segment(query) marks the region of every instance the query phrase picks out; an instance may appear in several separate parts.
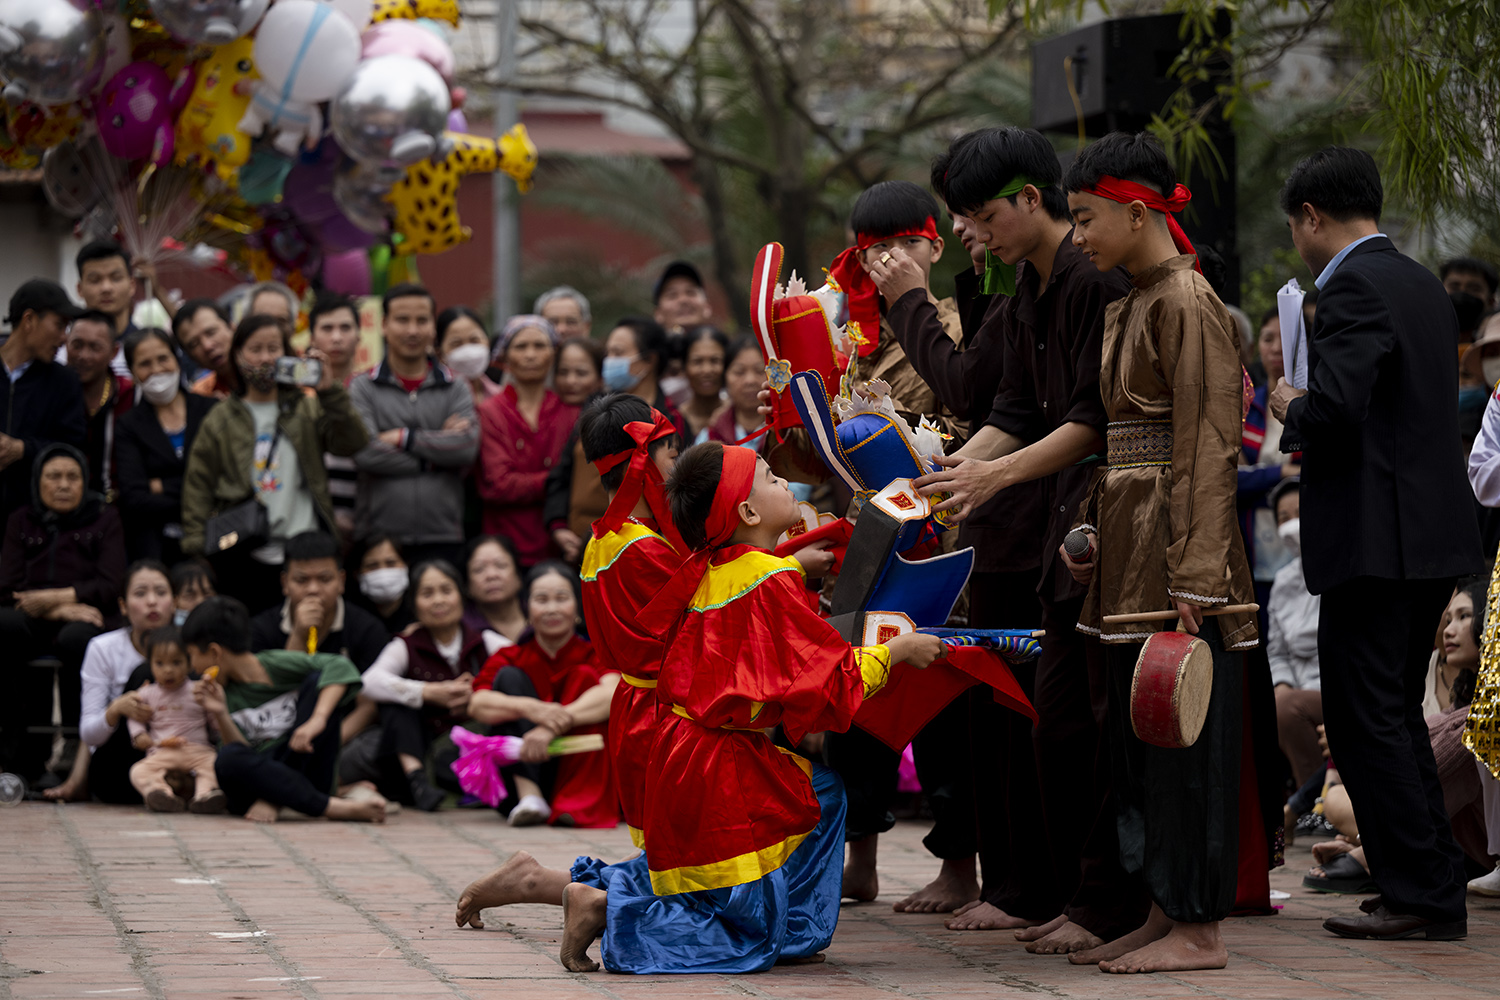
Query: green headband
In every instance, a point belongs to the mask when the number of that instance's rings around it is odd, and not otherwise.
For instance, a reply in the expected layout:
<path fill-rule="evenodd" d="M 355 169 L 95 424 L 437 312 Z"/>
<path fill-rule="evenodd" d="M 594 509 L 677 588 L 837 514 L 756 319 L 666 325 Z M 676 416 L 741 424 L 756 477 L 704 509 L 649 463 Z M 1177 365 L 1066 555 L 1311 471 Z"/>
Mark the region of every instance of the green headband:
<path fill-rule="evenodd" d="M 1016 278 L 1016 266 L 1007 264 L 991 253 L 986 246 L 985 255 L 985 270 L 981 283 L 981 292 L 988 295 L 1000 294 L 1013 297 L 1017 292 Z M 1017 176 L 1000 189 L 990 200 L 1013 196 L 1020 193 L 1028 183 L 1037 186 L 1034 182 L 1024 176 Z"/>

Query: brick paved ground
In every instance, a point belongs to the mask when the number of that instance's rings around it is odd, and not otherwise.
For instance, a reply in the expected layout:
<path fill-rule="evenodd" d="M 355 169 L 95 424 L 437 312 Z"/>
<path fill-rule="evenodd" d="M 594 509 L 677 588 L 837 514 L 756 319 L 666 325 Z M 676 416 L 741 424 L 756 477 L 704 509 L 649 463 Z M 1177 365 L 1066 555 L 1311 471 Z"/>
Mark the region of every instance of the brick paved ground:
<path fill-rule="evenodd" d="M 719 995 L 794 1000 L 990 996 L 1009 993 L 1144 1000 L 1184 997 L 1309 1000 L 1355 997 L 1500 998 L 1500 906 L 1471 908 L 1469 940 L 1453 944 L 1340 942 L 1318 927 L 1327 914 L 1352 910 L 1353 900 L 1305 894 L 1297 885 L 1308 860 L 1305 844 L 1292 851 L 1292 867 L 1273 875 L 1273 885 L 1294 893 L 1279 916 L 1231 921 L 1226 932 L 1232 960 L 1228 971 L 1175 976 L 1108 977 L 1055 958 L 1029 956 L 1007 934 L 947 932 L 940 917 L 894 915 L 888 903 L 926 880 L 934 866 L 919 846 L 924 827 L 904 823 L 882 840 L 882 901 L 846 908 L 826 965 L 777 969 L 756 977 L 630 977 L 564 974 L 556 962 L 560 911 L 537 905 L 490 912 L 485 932 L 456 930 L 452 902 L 465 883 L 522 847 L 548 865 L 565 865 L 579 852 L 618 858 L 628 851 L 624 831 L 511 830 L 483 812 L 405 813 L 381 827 L 309 822 L 260 827 L 230 817 L 160 816 L 121 807 L 29 804 L 0 812 L 0 1000 L 127 998 L 397 997 L 662 1000 Z"/>

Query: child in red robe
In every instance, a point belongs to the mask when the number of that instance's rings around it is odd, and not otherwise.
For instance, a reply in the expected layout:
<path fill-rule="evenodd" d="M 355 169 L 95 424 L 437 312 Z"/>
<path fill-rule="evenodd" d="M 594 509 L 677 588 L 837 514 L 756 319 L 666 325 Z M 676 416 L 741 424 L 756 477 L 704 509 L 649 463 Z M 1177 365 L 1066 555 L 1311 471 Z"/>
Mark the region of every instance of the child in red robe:
<path fill-rule="evenodd" d="M 764 731 L 780 723 L 794 744 L 810 731 L 847 729 L 864 698 L 881 690 L 896 660 L 923 667 L 942 654 L 941 642 L 930 636 L 903 635 L 885 646 L 853 648 L 800 597 L 804 578 L 797 562 L 770 554 L 779 536 L 800 518 L 795 500 L 782 481 L 752 451 L 710 443 L 691 448 L 681 459 L 668 486 L 675 526 L 695 554 L 642 614 L 644 626 L 671 634 L 658 679 L 657 695 L 666 710 L 652 749 L 644 805 L 648 875 L 642 880 L 638 866 L 612 866 L 601 889 L 581 882 L 565 888 L 562 962 L 571 971 L 592 971 L 586 949 L 602 931 L 601 957 L 612 972 L 760 972 L 779 961 L 809 958 L 827 946 L 836 925 L 841 883 L 844 798 L 835 773 L 776 747 Z"/>

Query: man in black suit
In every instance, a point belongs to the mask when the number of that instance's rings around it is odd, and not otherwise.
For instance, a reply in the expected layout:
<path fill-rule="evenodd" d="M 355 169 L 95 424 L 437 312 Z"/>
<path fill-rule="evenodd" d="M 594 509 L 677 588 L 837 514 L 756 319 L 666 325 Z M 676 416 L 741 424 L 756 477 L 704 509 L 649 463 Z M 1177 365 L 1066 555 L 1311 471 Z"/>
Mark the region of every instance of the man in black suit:
<path fill-rule="evenodd" d="M 1282 381 L 1271 396 L 1271 410 L 1284 424 L 1282 451 L 1302 450 L 1302 556 L 1308 588 L 1322 597 L 1319 642 L 1324 711 L 1331 752 L 1350 791 L 1372 874 L 1382 891 L 1361 916 L 1330 918 L 1324 928 L 1344 937 L 1456 939 L 1466 936 L 1464 859 L 1452 836 L 1421 705 L 1433 635 L 1456 578 L 1482 569 L 1480 544 L 1460 447 L 1457 420 L 1457 317 L 1439 279 L 1397 250 L 1378 227 L 1384 192 L 1374 160 L 1362 151 L 1330 146 L 1296 165 L 1281 196 L 1295 246 L 1317 278 L 1318 306 L 1309 341 L 1310 375 L 1305 393 Z"/>

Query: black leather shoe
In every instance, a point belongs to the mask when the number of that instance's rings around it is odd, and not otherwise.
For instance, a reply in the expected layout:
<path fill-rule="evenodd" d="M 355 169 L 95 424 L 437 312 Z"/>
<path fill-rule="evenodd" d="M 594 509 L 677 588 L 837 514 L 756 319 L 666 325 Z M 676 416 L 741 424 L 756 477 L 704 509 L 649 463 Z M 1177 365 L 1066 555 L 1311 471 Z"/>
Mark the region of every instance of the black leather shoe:
<path fill-rule="evenodd" d="M 1393 940 L 1416 938 L 1439 941 L 1459 940 L 1467 936 L 1467 918 L 1448 922 L 1439 922 L 1413 915 L 1394 914 L 1381 905 L 1371 913 L 1356 917 L 1336 917 L 1327 919 L 1323 925 L 1326 930 L 1341 937 L 1358 939 Z"/>

